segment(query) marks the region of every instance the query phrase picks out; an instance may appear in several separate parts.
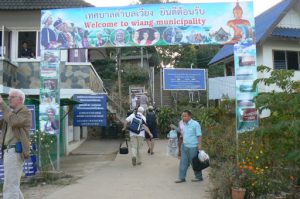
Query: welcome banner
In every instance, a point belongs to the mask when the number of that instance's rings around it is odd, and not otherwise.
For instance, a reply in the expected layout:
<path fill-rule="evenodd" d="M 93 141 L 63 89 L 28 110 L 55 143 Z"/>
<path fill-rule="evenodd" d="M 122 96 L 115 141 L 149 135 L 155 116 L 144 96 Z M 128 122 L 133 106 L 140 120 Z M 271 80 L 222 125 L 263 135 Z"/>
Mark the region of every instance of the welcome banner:
<path fill-rule="evenodd" d="M 58 49 L 81 48 L 133 46 L 161 46 L 174 45 L 197 44 L 231 44 L 236 43 L 241 40 L 253 40 L 254 31 L 253 2 L 236 2 L 232 3 L 211 3 L 179 4 L 159 4 L 141 5 L 122 7 L 100 8 L 95 7 L 87 8 L 58 9 L 42 11 L 41 28 L 41 41 L 42 49 Z"/>

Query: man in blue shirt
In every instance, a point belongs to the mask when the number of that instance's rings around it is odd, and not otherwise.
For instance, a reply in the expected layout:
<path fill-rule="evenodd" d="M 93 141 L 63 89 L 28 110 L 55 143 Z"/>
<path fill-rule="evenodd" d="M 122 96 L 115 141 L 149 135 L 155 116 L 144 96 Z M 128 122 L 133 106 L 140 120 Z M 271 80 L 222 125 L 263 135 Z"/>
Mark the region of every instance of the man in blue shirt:
<path fill-rule="evenodd" d="M 186 110 L 182 112 L 182 120 L 184 124 L 183 129 L 183 142 L 181 148 L 181 156 L 179 168 L 179 178 L 174 182 L 177 183 L 181 183 L 186 181 L 186 173 L 189 166 L 192 162 L 192 160 L 197 154 L 198 150 L 201 150 L 201 146 L 202 136 L 201 127 L 199 123 L 191 118 L 192 114 L 190 111 Z M 192 180 L 192 182 L 196 182 L 201 181 L 203 180 L 201 171 L 194 171 L 195 177 L 196 178 Z"/>

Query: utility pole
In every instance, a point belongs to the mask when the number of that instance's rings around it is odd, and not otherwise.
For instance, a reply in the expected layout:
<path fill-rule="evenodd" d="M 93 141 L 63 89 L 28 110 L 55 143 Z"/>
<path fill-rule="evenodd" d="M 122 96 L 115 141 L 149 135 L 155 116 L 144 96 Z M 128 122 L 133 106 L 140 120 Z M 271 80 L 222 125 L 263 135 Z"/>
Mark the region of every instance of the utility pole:
<path fill-rule="evenodd" d="M 121 114 L 122 106 L 122 99 L 121 84 L 121 49 L 119 48 L 117 48 L 117 60 L 118 76 L 118 91 L 119 97 L 118 95 L 119 99 L 119 114 Z"/>
<path fill-rule="evenodd" d="M 144 64 L 143 53 L 143 47 L 139 48 L 141 49 L 140 54 L 141 52 L 141 67 L 142 69 Z"/>
<path fill-rule="evenodd" d="M 206 78 L 206 87 L 207 101 L 207 108 L 209 108 L 209 84 L 208 73 L 208 69 L 205 70 Z"/>

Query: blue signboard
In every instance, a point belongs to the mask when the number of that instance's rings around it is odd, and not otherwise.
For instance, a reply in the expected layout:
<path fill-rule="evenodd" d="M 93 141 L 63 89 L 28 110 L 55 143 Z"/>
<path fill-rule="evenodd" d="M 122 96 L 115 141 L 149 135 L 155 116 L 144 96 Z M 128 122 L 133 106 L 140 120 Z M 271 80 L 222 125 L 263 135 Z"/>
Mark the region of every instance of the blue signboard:
<path fill-rule="evenodd" d="M 87 95 L 74 95 L 74 100 L 81 102 L 83 104 L 79 104 L 75 105 L 74 110 L 74 121 L 73 125 L 76 126 L 106 126 L 107 120 L 107 96 L 104 94 L 95 95 L 91 95 L 85 94 Z"/>
<path fill-rule="evenodd" d="M 178 68 L 176 69 L 164 69 L 163 72 L 163 89 L 166 90 L 206 90 L 206 86 L 205 69 L 198 69 Z"/>

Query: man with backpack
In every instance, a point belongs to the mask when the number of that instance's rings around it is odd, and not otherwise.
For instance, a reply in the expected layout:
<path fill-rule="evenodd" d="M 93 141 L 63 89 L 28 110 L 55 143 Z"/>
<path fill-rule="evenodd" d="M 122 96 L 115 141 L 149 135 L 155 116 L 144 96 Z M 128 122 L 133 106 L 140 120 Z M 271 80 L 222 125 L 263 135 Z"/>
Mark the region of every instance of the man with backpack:
<path fill-rule="evenodd" d="M 130 138 L 132 157 L 132 166 L 141 165 L 141 150 L 145 136 L 145 131 L 152 138 L 153 136 L 150 131 L 148 127 L 146 125 L 146 119 L 144 115 L 143 116 L 144 111 L 144 107 L 139 107 L 136 113 L 133 113 L 127 117 L 124 123 L 124 126 L 123 131 L 125 131 L 128 123 L 128 129 L 130 133 Z"/>

